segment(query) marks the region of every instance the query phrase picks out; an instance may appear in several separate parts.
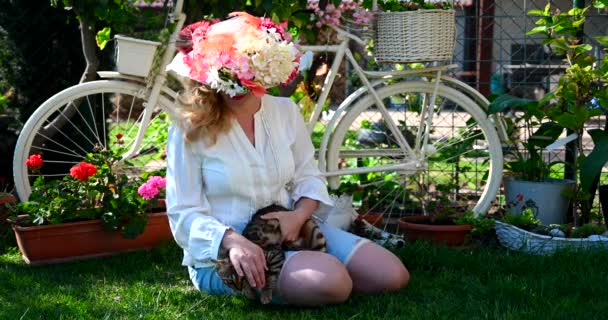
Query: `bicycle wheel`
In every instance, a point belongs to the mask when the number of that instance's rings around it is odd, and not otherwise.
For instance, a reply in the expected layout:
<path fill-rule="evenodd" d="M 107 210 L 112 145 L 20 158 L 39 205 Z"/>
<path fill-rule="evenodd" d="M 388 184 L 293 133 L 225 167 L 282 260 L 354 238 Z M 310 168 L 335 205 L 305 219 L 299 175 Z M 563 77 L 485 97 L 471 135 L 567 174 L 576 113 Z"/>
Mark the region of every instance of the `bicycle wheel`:
<path fill-rule="evenodd" d="M 117 155 L 122 155 L 132 146 L 142 121 L 143 116 L 145 87 L 141 85 L 124 81 L 103 80 L 79 84 L 61 91 L 43 103 L 26 122 L 17 142 L 13 162 L 16 189 L 21 200 L 25 201 L 31 192 L 31 185 L 38 175 L 48 179 L 60 179 L 69 174 L 70 168 L 85 159 L 87 154 L 97 146 L 114 150 Z M 122 160 L 117 170 L 121 170 L 131 176 L 146 171 L 152 171 L 164 168 L 164 162 L 161 158 L 164 153 L 166 134 L 164 127 L 169 125 L 168 115 L 161 111 L 171 104 L 168 99 L 161 96 L 152 116 L 142 143 L 133 158 Z M 44 162 L 43 167 L 36 173 L 28 172 L 25 162 L 31 154 L 41 154 Z"/>
<path fill-rule="evenodd" d="M 375 226 L 391 234 L 399 234 L 398 222 L 402 216 L 428 214 L 429 207 L 447 203 L 460 206 L 460 210 L 470 209 L 479 214 L 487 212 L 498 191 L 502 169 L 502 149 L 495 128 L 485 112 L 464 94 L 440 84 L 433 106 L 432 120 L 428 129 L 428 143 L 425 148 L 424 134 L 418 135 L 418 131 L 424 132 L 426 126 L 420 126 L 422 105 L 429 105 L 435 87 L 434 83 L 417 81 L 392 84 L 376 91 L 388 109 L 392 119 L 384 119 L 378 109 L 374 98 L 369 94 L 356 103 L 339 122 L 331 138 L 327 159 L 327 172 L 335 172 L 339 176 L 328 178 L 333 189 L 339 186 L 353 193 L 360 217 L 370 222 L 375 222 Z M 407 142 L 418 155 L 412 159 L 398 146 L 396 136 L 388 128 L 387 121 L 393 121 Z M 388 171 L 386 165 L 409 163 L 411 168 Z M 354 174 L 351 170 L 370 166 L 370 173 Z M 426 153 L 425 157 L 420 157 L 420 153 Z"/>

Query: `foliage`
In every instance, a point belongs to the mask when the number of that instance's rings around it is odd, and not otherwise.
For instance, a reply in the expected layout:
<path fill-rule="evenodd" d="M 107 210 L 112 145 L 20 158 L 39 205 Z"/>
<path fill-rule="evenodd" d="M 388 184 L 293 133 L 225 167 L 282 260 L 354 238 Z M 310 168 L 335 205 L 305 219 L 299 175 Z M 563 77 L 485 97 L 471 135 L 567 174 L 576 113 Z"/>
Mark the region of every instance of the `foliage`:
<path fill-rule="evenodd" d="M 531 230 L 540 225 L 541 224 L 540 220 L 535 217 L 534 211 L 530 208 L 526 208 L 519 214 L 514 214 L 508 213 L 503 216 L 501 220 L 504 222 L 525 230 Z"/>
<path fill-rule="evenodd" d="M 437 9 L 441 9 L 445 10 L 453 8 L 452 7 L 451 1 L 439 1 L 417 0 L 406 1 L 400 0 L 378 0 L 378 6 L 380 10 L 387 11 L 395 12 L 410 11 L 422 10 Z M 373 0 L 363 0 L 363 7 L 372 9 Z"/>
<path fill-rule="evenodd" d="M 158 189 L 165 186 L 158 181 L 165 178 L 150 179 L 142 185 L 143 179 L 128 176 L 118 171 L 118 166 L 121 159 L 110 150 L 96 148 L 93 153 L 88 154 L 86 160 L 74 166 L 70 171 L 70 175 L 60 180 L 48 180 L 41 176 L 36 179 L 32 187 L 32 192 L 27 202 L 18 205 L 13 215 L 27 214 L 29 222 L 39 225 L 48 224 L 59 224 L 74 221 L 101 219 L 105 227 L 111 230 L 120 231 L 125 238 L 134 238 L 142 233 L 147 222 L 147 215 L 151 199 L 160 193 Z M 40 155 L 35 154 L 29 157 L 26 163 L 29 169 L 35 173 L 44 165 L 44 161 Z"/>
<path fill-rule="evenodd" d="M 84 20 L 88 21 L 93 29 L 97 30 L 97 42 L 100 49 L 104 48 L 106 44 L 111 38 L 110 34 L 113 29 L 122 32 L 133 32 L 134 27 L 145 29 L 151 25 L 160 25 L 158 20 L 162 18 L 149 12 L 141 12 L 135 5 L 133 1 L 129 0 L 97 1 L 87 0 L 51 0 L 51 5 L 55 7 L 62 6 L 66 9 L 72 9 L 79 20 Z M 155 0 L 144 0 L 145 2 L 150 3 Z"/>
<path fill-rule="evenodd" d="M 600 235 L 606 231 L 606 227 L 602 225 L 600 225 L 588 223 L 576 228 L 572 229 L 570 236 L 572 238 L 586 238 L 592 235 Z"/>
<path fill-rule="evenodd" d="M 574 191 L 567 194 L 574 202 L 573 216 L 576 224 L 580 224 L 579 218 L 588 222 L 594 191 L 601 169 L 608 160 L 608 132 L 597 129 L 586 130 L 585 125 L 591 118 L 608 113 L 608 54 L 600 62 L 592 55 L 593 47 L 590 43 L 581 43 L 580 37 L 582 33 L 586 14 L 590 7 L 570 9 L 567 13 L 552 9 L 550 3 L 542 10 L 533 10 L 528 13 L 539 17 L 535 26 L 527 35 L 541 34 L 545 36 L 544 44 L 550 46 L 558 56 L 565 56 L 564 61 L 567 67 L 561 76 L 554 92 L 547 93 L 539 102 L 502 95 L 494 100 L 490 107 L 490 113 L 502 111 L 508 108 L 520 108 L 524 114 L 515 119 L 514 125 L 523 122 L 530 138 L 522 143 L 528 157 L 523 157 L 519 150 L 512 150 L 516 160 L 505 165 L 508 169 L 521 175 L 527 180 L 542 181 L 547 175 L 549 166 L 542 161 L 542 150 L 555 140 L 566 128 L 575 140 L 578 157 L 575 162 L 565 164 L 575 172 L 580 183 Z M 583 137 L 586 132 L 591 136 L 594 142 L 594 148 L 587 156 L 583 149 Z M 608 43 L 608 36 L 594 38 L 600 46 L 606 47 Z M 532 134 L 530 127 L 538 127 L 537 131 Z M 596 2 L 596 6 L 606 5 L 603 1 Z"/>
<path fill-rule="evenodd" d="M 510 108 L 515 108 L 520 109 L 516 117 L 512 119 L 507 119 L 511 131 L 520 128 L 527 133 L 528 139 L 523 140 L 519 138 L 520 134 L 512 140 L 513 146 L 506 154 L 512 156 L 512 160 L 506 162 L 504 167 L 516 176 L 527 181 L 545 181 L 549 176 L 550 166 L 554 164 L 548 165 L 543 159 L 543 150 L 557 139 L 561 135 L 564 130 L 558 123 L 547 119 L 545 111 L 547 107 L 549 95 L 539 101 L 519 98 L 508 95 L 502 95 L 494 99 L 489 107 L 489 113 L 495 113 Z"/>
<path fill-rule="evenodd" d="M 580 183 L 572 196 L 575 200 L 576 208 L 581 211 L 583 220 L 588 220 L 591 207 L 590 199 L 592 195 L 591 187 L 603 166 L 608 160 L 608 154 L 606 150 L 608 142 L 608 132 L 597 130 L 588 130 L 594 141 L 594 148 L 589 156 L 585 156 L 582 142 L 586 122 L 593 117 L 608 113 L 608 79 L 608 55 L 604 55 L 601 63 L 591 54 L 594 48 L 591 44 L 581 43 L 580 39 L 583 29 L 586 13 L 591 7 L 581 9 L 575 8 L 563 13 L 558 10 L 551 11 L 551 6 L 547 5 L 544 10 L 534 10 L 529 14 L 538 16 L 537 26 L 526 34 L 543 34 L 546 38 L 543 43 L 552 47 L 556 54 L 565 56 L 564 62 L 569 66 L 560 78 L 555 92 L 548 94 L 549 98 L 556 98 L 556 103 L 545 110 L 547 117 L 561 126 L 578 135 L 576 145 L 579 156 L 576 162 L 571 164 L 580 179 Z M 602 36 L 594 38 L 607 52 L 608 36 Z M 605 1 L 594 1 L 595 6 L 605 6 Z M 579 222 L 576 214 L 575 221 Z"/>
<path fill-rule="evenodd" d="M 367 25 L 371 23 L 373 19 L 373 13 L 370 11 L 362 7 L 362 3 L 356 0 L 334 1 L 325 1 L 325 7 L 323 7 L 323 1 L 313 0 L 308 0 L 307 9 L 311 10 L 315 13 L 311 17 L 310 25 L 312 28 L 313 24 L 316 28 L 322 28 L 328 26 L 338 26 L 347 22 L 351 22 L 360 25 Z"/>
<path fill-rule="evenodd" d="M 480 216 L 475 216 L 475 213 L 471 210 L 467 210 L 463 215 L 454 219 L 454 223 L 458 225 L 463 225 L 467 224 L 472 226 L 471 233 L 475 235 L 485 235 L 490 233 L 494 230 L 495 224 L 495 220 L 486 216 L 486 215 Z"/>
<path fill-rule="evenodd" d="M 308 34 L 314 38 L 314 31 L 306 28 L 310 20 L 310 12 L 306 10 L 307 0 L 248 0 L 244 1 L 240 0 L 216 0 L 194 1 L 186 1 L 184 8 L 190 22 L 198 21 L 204 18 L 215 18 L 224 19 L 230 13 L 236 11 L 244 11 L 259 17 L 267 17 L 276 23 L 287 21 L 289 22 L 289 29 L 296 34 L 301 31 Z M 340 2 L 335 0 L 332 2 Z"/>
<path fill-rule="evenodd" d="M 38 106 L 53 94 L 77 82 L 83 67 L 82 49 L 78 46 L 79 34 L 77 21 L 71 17 L 69 12 L 52 8 L 48 1 L 36 2 L 24 0 L 13 0 L 3 5 L 0 14 L 0 91 L 7 99 L 7 108 L 14 110 L 19 110 L 20 121 L 25 121 Z"/>

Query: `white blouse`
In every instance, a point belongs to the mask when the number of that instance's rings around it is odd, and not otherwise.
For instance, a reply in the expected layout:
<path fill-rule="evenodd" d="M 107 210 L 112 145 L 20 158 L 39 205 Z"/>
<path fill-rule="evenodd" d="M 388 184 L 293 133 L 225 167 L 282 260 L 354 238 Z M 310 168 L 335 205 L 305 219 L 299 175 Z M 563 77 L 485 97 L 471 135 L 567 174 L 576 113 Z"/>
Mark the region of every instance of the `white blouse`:
<path fill-rule="evenodd" d="M 325 183 L 314 158 L 314 149 L 298 107 L 291 99 L 265 95 L 262 99 L 261 108 L 254 116 L 255 147 L 249 140 L 236 120 L 228 132 L 219 136 L 216 144 L 211 146 L 202 140 L 185 144 L 183 131 L 173 125 L 169 131 L 167 154 L 167 204 L 170 226 L 176 241 L 184 250 L 183 265 L 201 267 L 212 265 L 211 259 L 217 259 L 221 241 L 226 230 L 230 228 L 240 233 L 257 210 L 273 203 L 292 209 L 295 202 L 302 197 L 318 200 L 324 205 L 332 206 Z"/>

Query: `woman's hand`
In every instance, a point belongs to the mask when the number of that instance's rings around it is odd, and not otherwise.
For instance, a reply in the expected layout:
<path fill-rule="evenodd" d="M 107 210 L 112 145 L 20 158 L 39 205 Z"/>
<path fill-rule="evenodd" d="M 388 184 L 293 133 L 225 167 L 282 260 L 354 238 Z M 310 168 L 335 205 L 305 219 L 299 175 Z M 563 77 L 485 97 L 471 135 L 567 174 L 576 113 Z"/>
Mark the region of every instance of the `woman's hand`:
<path fill-rule="evenodd" d="M 283 242 L 293 242 L 299 238 L 300 231 L 303 224 L 309 216 L 302 214 L 300 214 L 296 211 L 292 212 L 288 211 L 275 211 L 261 216 L 261 218 L 266 220 L 271 219 L 278 219 L 280 224 Z"/>
<path fill-rule="evenodd" d="M 241 277 L 245 276 L 252 287 L 261 288 L 265 286 L 265 271 L 267 267 L 263 249 L 243 236 L 229 229 L 225 234 L 221 244 L 223 248 L 228 250 L 228 255 L 238 275 Z"/>

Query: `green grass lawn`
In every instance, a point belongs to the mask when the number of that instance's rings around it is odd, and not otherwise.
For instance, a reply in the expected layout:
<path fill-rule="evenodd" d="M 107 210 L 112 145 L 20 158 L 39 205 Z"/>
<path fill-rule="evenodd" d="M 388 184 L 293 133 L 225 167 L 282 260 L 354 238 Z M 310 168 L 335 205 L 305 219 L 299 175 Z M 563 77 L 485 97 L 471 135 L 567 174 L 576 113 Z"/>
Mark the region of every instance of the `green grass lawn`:
<path fill-rule="evenodd" d="M 560 319 L 605 319 L 608 308 L 608 252 L 564 253 L 551 257 L 540 257 L 518 254 L 496 247 L 482 247 L 467 249 L 450 249 L 415 243 L 397 252 L 411 271 L 412 278 L 409 286 L 399 293 L 372 295 L 354 295 L 343 305 L 320 308 L 304 308 L 264 306 L 239 298 L 213 297 L 198 292 L 193 289 L 184 268 L 180 266 L 181 252 L 175 245 L 169 245 L 150 251 L 51 266 L 31 267 L 24 264 L 15 248 L 0 256 L 0 319 L 282 319 Z"/>

